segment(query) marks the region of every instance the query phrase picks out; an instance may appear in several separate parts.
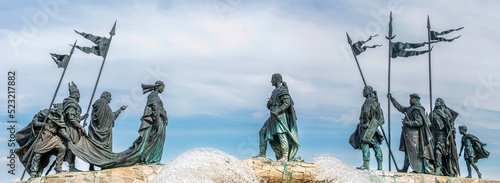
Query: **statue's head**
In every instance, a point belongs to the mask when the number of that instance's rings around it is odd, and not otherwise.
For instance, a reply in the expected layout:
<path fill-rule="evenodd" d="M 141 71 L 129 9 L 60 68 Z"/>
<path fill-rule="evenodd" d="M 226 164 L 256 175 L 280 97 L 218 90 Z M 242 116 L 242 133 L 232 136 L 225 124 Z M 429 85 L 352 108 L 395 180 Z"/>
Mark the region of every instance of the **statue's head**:
<path fill-rule="evenodd" d="M 155 82 L 155 89 L 160 93 L 162 93 L 164 91 L 165 85 L 162 81 L 159 80 Z"/>
<path fill-rule="evenodd" d="M 55 103 L 54 105 L 53 103 L 53 108 L 57 108 L 62 110 L 63 108 L 63 107 L 62 103 Z"/>
<path fill-rule="evenodd" d="M 110 103 L 112 99 L 111 96 L 111 94 L 109 92 L 105 91 L 102 93 L 100 98 L 107 100 L 108 103 Z"/>
<path fill-rule="evenodd" d="M 410 95 L 410 102 L 409 100 L 410 105 L 414 105 L 418 103 L 419 103 L 420 99 L 419 95 L 415 93 L 414 93 Z"/>
<path fill-rule="evenodd" d="M 154 85 L 142 84 L 142 85 L 143 92 L 144 94 L 152 91 L 156 91 L 160 93 L 162 93 L 164 91 L 165 85 L 163 82 L 158 80 L 159 81 L 156 81 Z"/>
<path fill-rule="evenodd" d="M 72 81 L 70 85 L 70 83 L 68 83 L 69 89 L 70 97 L 76 99 L 78 101 L 79 101 L 80 95 L 79 89 L 78 89 L 76 84 Z"/>
<path fill-rule="evenodd" d="M 460 126 L 459 127 L 459 132 L 462 134 L 466 134 L 467 130 L 467 127 L 464 125 Z"/>
<path fill-rule="evenodd" d="M 283 82 L 283 80 L 281 74 L 277 73 L 273 74 L 272 77 L 271 82 L 273 86 L 278 86 L 278 84 Z"/>
<path fill-rule="evenodd" d="M 365 86 L 363 90 L 363 95 L 364 97 L 368 97 L 372 94 L 374 93 L 373 88 L 370 86 Z"/>
<path fill-rule="evenodd" d="M 59 108 L 54 108 L 52 109 L 51 110 L 49 116 L 50 119 L 55 122 L 60 123 L 63 121 L 63 110 Z"/>
<path fill-rule="evenodd" d="M 435 102 L 435 107 L 446 107 L 446 105 L 443 99 L 441 98 L 437 98 Z"/>

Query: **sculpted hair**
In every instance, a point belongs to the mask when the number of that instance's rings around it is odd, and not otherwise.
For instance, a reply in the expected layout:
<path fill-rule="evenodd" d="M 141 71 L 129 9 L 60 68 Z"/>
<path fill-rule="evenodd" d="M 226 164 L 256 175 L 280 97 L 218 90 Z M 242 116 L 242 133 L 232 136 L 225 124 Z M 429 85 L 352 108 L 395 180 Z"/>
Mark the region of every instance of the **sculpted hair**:
<path fill-rule="evenodd" d="M 165 86 L 163 82 L 161 81 L 156 81 L 154 85 L 143 84 L 141 85 L 143 90 L 143 94 L 153 91 L 157 90 L 160 86 L 164 86 L 163 87 Z"/>
<path fill-rule="evenodd" d="M 276 73 L 272 75 L 272 79 L 274 79 L 279 82 L 282 83 L 283 86 L 287 89 L 288 89 L 287 83 L 283 81 L 281 74 L 277 73 Z"/>

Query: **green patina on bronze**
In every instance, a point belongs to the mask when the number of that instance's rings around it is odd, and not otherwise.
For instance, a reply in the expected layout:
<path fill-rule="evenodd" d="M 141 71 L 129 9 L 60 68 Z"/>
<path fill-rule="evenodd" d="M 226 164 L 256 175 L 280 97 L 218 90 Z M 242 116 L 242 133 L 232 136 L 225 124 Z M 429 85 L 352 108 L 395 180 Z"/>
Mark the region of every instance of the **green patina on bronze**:
<path fill-rule="evenodd" d="M 462 150 L 466 149 L 465 150 L 464 155 L 464 159 L 466 163 L 468 171 L 468 175 L 467 178 L 471 178 L 471 164 L 474 169 L 475 169 L 477 173 L 479 178 L 482 178 L 482 175 L 479 170 L 475 163 L 477 163 L 479 159 L 488 158 L 490 154 L 491 153 L 484 148 L 487 144 L 482 142 L 475 136 L 467 133 L 467 127 L 465 126 L 460 126 L 459 128 L 460 134 L 463 134 L 462 138 L 460 151 L 459 156 L 461 156 Z"/>
<path fill-rule="evenodd" d="M 363 91 L 363 95 L 366 99 L 362 107 L 359 119 L 359 123 L 356 128 L 356 129 L 349 139 L 349 142 L 354 149 L 358 149 L 362 150 L 363 160 L 363 165 L 356 168 L 361 169 L 369 169 L 370 153 L 370 148 L 373 148 L 378 165 L 377 168 L 378 170 L 382 170 L 382 162 L 383 158 L 382 152 L 380 146 L 383 140 L 383 136 L 378 129 L 378 127 L 384 125 L 384 119 L 383 112 L 378 101 L 378 98 L 376 93 L 371 86 L 366 86 Z"/>
<path fill-rule="evenodd" d="M 300 161 L 301 157 L 295 157 L 298 150 L 299 144 L 298 140 L 297 119 L 293 105 L 294 104 L 289 92 L 287 84 L 283 81 L 282 76 L 278 73 L 272 75 L 271 82 L 274 87 L 275 87 L 267 103 L 267 107 L 270 111 L 270 116 L 264 124 L 259 133 L 260 145 L 260 153 L 255 157 L 264 157 L 267 149 L 267 141 L 275 153 L 277 161 L 289 161 L 296 160 Z"/>
<path fill-rule="evenodd" d="M 93 138 L 82 137 L 79 142 L 74 144 L 72 143 L 68 144 L 69 148 L 81 159 L 93 165 L 98 166 L 104 169 L 137 165 L 153 165 L 160 164 L 161 161 L 166 134 L 166 127 L 168 123 L 167 114 L 160 99 L 159 94 L 163 92 L 165 86 L 162 81 L 158 81 L 153 85 L 142 84 L 143 93 L 149 93 L 143 116 L 141 118 L 141 124 L 139 130 L 139 137 L 135 140 L 130 148 L 120 153 L 114 153 L 106 146 L 101 142 L 97 142 Z M 116 115 L 111 110 L 107 110 L 108 115 Z"/>
<path fill-rule="evenodd" d="M 458 160 L 458 156 L 455 141 L 455 135 L 456 133 L 454 125 L 454 120 L 458 117 L 458 113 L 451 109 L 447 107 L 443 99 L 437 98 L 435 103 L 435 107 L 429 116 L 432 124 L 431 129 L 433 133 L 434 142 L 435 158 L 435 174 L 456 177 L 460 174 L 460 170 Z"/>

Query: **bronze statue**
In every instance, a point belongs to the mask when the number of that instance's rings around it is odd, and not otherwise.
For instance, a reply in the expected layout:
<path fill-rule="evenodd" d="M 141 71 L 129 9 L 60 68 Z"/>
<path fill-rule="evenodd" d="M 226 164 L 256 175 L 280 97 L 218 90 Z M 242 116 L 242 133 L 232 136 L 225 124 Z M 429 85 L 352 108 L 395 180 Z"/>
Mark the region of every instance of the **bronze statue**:
<path fill-rule="evenodd" d="M 70 143 L 68 146 L 80 159 L 93 165 L 98 166 L 104 169 L 137 165 L 143 164 L 148 165 L 160 164 L 163 152 L 163 147 L 165 142 L 166 132 L 166 127 L 168 124 L 168 120 L 166 111 L 163 106 L 163 102 L 158 95 L 164 91 L 165 84 L 161 81 L 158 81 L 153 85 L 142 84 L 143 93 L 149 93 L 144 113 L 141 119 L 141 124 L 139 130 L 139 137 L 133 142 L 132 146 L 120 153 L 114 153 L 108 148 L 102 146 L 101 143 L 90 138 L 82 137 L 78 143 Z M 114 115 L 112 112 L 107 114 Z"/>
<path fill-rule="evenodd" d="M 79 91 L 76 85 L 72 81 L 70 86 L 68 83 L 69 87 L 70 96 L 64 99 L 63 106 L 64 120 L 67 126 L 69 135 L 72 143 L 78 143 L 80 140 L 80 136 L 86 135 L 86 131 L 82 125 L 80 125 L 80 121 L 86 119 L 88 116 L 88 114 L 81 116 L 80 115 L 82 111 L 79 105 L 79 101 L 80 95 Z M 72 151 L 68 149 L 66 159 L 69 164 L 69 172 L 80 171 L 75 166 L 75 156 Z"/>
<path fill-rule="evenodd" d="M 162 81 L 156 81 L 154 85 L 142 84 L 143 94 L 150 93 L 147 98 L 148 99 L 144 111 L 143 115 L 141 118 L 141 125 L 139 131 L 140 137 L 133 143 L 135 144 L 139 142 L 146 147 L 143 151 L 136 151 L 141 155 L 137 162 L 139 164 L 160 164 L 163 152 L 163 147 L 165 142 L 166 134 L 166 127 L 168 123 L 167 113 L 163 105 L 163 103 L 159 95 L 161 93 L 164 91 L 165 85 Z"/>
<path fill-rule="evenodd" d="M 455 132 L 454 122 L 458 115 L 458 113 L 447 107 L 443 99 L 437 98 L 435 102 L 435 106 L 434 110 L 430 113 L 429 117 L 431 121 L 432 125 L 431 129 L 433 133 L 434 140 L 435 160 L 435 175 L 443 175 L 455 177 L 459 175 L 460 171 L 459 166 L 457 152 L 457 148 L 455 142 L 455 138 L 456 130 Z"/>
<path fill-rule="evenodd" d="M 32 160 L 29 160 L 30 152 L 35 151 L 34 142 L 35 144 L 36 139 L 44 125 L 44 120 L 48 113 L 48 109 L 45 109 L 35 114 L 31 122 L 25 127 L 16 133 L 15 138 L 20 147 L 14 150 L 16 154 L 17 154 L 19 158 L 21 163 L 25 166 L 28 173 L 33 174 L 31 171 Z M 55 155 L 58 153 L 55 149 L 54 151 L 45 152 L 42 157 L 40 157 L 38 162 L 36 171 L 34 176 L 40 176 L 43 170 L 49 163 L 49 159 L 51 155 Z M 62 109 L 62 104 L 53 104 L 54 108 Z M 40 138 L 38 143 L 43 140 Z M 50 118 L 47 119 L 50 120 Z M 64 155 L 61 156 L 64 157 Z"/>
<path fill-rule="evenodd" d="M 486 158 L 490 157 L 489 156 L 490 152 L 483 148 L 488 145 L 487 144 L 482 142 L 475 136 L 471 134 L 467 134 L 467 127 L 465 126 L 459 126 L 459 130 L 461 135 L 463 135 L 462 138 L 460 151 L 459 156 L 461 156 L 462 151 L 465 147 L 464 161 L 465 159 L 468 171 L 468 175 L 467 178 L 471 178 L 471 165 L 473 166 L 477 173 L 479 178 L 482 178 L 482 175 L 479 170 L 475 163 L 477 163 L 479 159 Z"/>
<path fill-rule="evenodd" d="M 122 110 L 126 110 L 127 106 L 121 106 L 117 111 L 113 112 L 109 105 L 112 99 L 110 93 L 106 91 L 101 94 L 100 100 L 99 98 L 92 106 L 93 107 L 92 111 L 90 124 L 88 128 L 88 137 L 96 142 L 96 145 L 100 146 L 108 151 L 112 152 L 112 129 L 115 124 L 115 119 L 118 117 Z M 94 166 L 91 164 L 89 168 L 90 172 L 94 170 Z"/>
<path fill-rule="evenodd" d="M 391 101 L 394 107 L 400 112 L 406 114 L 401 124 L 403 124 L 399 150 L 405 152 L 405 159 L 403 168 L 397 171 L 403 172 L 407 172 L 410 165 L 413 170 L 413 172 L 418 173 L 434 174 L 434 166 L 432 162 L 434 160 L 433 141 L 430 129 L 431 124 L 427 116 L 426 116 L 424 107 L 420 103 L 420 97 L 416 94 L 411 94 L 409 102 L 411 106 L 407 107 L 400 105 L 395 98 L 392 97 L 391 92 L 386 95 Z"/>
<path fill-rule="evenodd" d="M 66 131 L 66 125 L 64 122 L 62 109 L 58 108 L 53 108 L 50 112 L 48 119 L 46 123 L 41 122 L 38 120 L 34 122 L 33 126 L 40 127 L 45 126 L 41 132 L 41 138 L 34 147 L 34 156 L 32 162 L 30 166 L 30 175 L 32 178 L 41 176 L 43 169 L 47 164 L 48 160 L 49 162 L 50 155 L 55 154 L 56 156 L 55 165 L 56 163 L 55 169 L 56 173 L 67 172 L 64 170 L 62 170 L 62 166 L 66 152 L 66 147 L 62 140 L 70 140 L 70 138 Z M 43 165 L 39 165 L 41 161 L 43 161 Z"/>
<path fill-rule="evenodd" d="M 275 87 L 267 103 L 267 107 L 270 111 L 270 116 L 264 124 L 259 133 L 260 143 L 260 153 L 255 157 L 264 157 L 267 149 L 267 142 L 269 142 L 276 155 L 276 160 L 286 162 L 300 159 L 300 157 L 295 157 L 299 147 L 298 138 L 298 133 L 296 121 L 297 119 L 293 105 L 293 101 L 289 93 L 287 84 L 283 81 L 282 77 L 278 72 L 272 75 L 271 83 Z"/>
<path fill-rule="evenodd" d="M 383 112 L 378 101 L 377 94 L 371 86 L 365 86 L 363 91 L 363 95 L 366 99 L 362 107 L 359 119 L 360 123 L 358 124 L 354 133 L 350 137 L 349 142 L 353 147 L 354 149 L 358 149 L 362 150 L 363 160 L 363 165 L 356 168 L 361 170 L 369 169 L 370 153 L 370 148 L 373 148 L 377 162 L 377 169 L 382 171 L 382 163 L 383 157 L 382 152 L 380 146 L 383 140 L 383 136 L 378 129 L 378 127 L 384 124 Z"/>

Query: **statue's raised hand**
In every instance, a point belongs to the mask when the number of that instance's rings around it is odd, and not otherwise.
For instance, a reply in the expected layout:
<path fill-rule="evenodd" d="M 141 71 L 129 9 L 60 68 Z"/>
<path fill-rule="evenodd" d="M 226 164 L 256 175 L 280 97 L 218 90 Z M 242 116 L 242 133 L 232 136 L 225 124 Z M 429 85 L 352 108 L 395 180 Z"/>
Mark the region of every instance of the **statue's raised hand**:
<path fill-rule="evenodd" d="M 120 110 L 124 110 L 129 106 L 125 105 L 123 106 L 122 107 L 121 105 Z"/>

